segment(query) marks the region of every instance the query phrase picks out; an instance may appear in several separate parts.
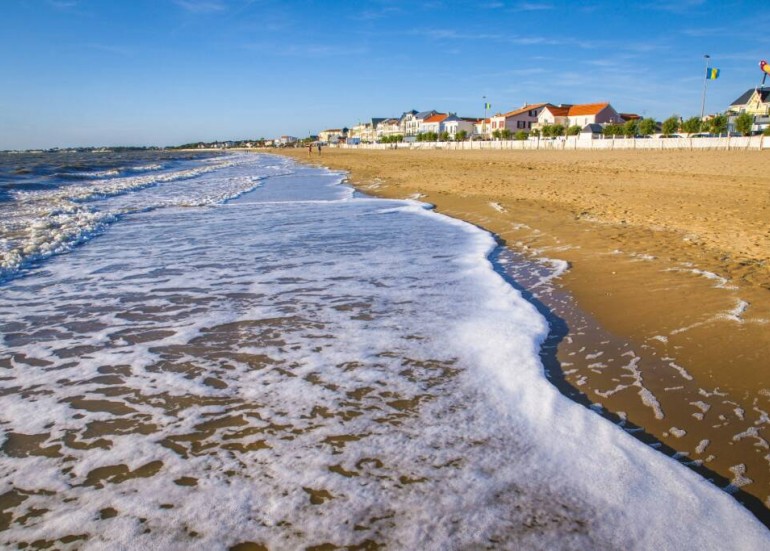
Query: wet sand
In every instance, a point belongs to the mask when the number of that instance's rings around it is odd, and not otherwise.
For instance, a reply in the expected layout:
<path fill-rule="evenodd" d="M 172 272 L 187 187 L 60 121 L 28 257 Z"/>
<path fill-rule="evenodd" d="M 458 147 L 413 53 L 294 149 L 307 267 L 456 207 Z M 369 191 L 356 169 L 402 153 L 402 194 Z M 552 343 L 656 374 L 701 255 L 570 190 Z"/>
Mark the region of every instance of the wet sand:
<path fill-rule="evenodd" d="M 570 268 L 550 287 L 538 288 L 536 280 L 519 282 L 552 317 L 554 364 L 544 363 L 554 383 L 565 382 L 565 392 L 624 424 L 628 431 L 647 434 L 655 443 L 742 499 L 767 523 L 767 511 L 757 511 L 761 503 L 770 506 L 770 248 L 770 178 L 767 152 L 722 152 L 566 151 L 562 152 L 476 151 L 343 150 L 326 148 L 320 157 L 315 152 L 309 161 L 350 172 L 351 182 L 367 194 L 392 198 L 416 198 L 436 205 L 437 211 L 472 222 L 497 234 L 511 251 L 536 264 L 544 258 L 567 261 Z M 307 162 L 306 149 L 279 151 Z"/>

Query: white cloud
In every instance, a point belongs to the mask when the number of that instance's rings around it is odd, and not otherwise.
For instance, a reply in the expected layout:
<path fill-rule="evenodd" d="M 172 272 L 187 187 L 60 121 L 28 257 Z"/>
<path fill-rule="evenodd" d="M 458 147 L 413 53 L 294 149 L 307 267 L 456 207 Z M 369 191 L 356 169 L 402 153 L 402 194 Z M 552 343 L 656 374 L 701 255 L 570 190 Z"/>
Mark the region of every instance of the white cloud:
<path fill-rule="evenodd" d="M 543 11 L 552 10 L 556 8 L 551 4 L 530 2 L 520 2 L 516 7 L 517 10 L 522 11 Z"/>

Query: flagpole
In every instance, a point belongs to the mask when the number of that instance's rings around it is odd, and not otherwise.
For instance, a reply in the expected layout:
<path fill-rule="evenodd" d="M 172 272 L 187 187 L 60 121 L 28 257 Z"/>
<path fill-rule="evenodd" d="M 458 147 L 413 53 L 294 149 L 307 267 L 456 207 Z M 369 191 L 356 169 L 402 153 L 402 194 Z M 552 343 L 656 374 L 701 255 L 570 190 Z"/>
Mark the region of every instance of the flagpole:
<path fill-rule="evenodd" d="M 708 72 L 710 55 L 706 54 L 704 56 L 706 67 L 705 65 L 704 77 L 704 81 L 702 99 L 701 113 L 700 116 L 701 121 L 703 120 L 705 109 L 706 90 L 707 86 L 708 78 Z"/>
<path fill-rule="evenodd" d="M 484 104 L 484 119 L 482 122 L 482 129 L 483 139 L 486 139 L 486 125 L 487 111 L 487 107 L 486 96 L 483 96 Z"/>

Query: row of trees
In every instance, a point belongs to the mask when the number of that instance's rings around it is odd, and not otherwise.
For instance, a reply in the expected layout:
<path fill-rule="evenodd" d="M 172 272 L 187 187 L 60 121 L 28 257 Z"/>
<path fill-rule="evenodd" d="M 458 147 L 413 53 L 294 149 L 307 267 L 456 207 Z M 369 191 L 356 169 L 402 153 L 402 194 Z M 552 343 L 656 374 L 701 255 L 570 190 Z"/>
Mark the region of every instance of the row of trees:
<path fill-rule="evenodd" d="M 417 142 L 433 142 L 440 141 L 444 142 L 455 141 L 465 141 L 468 137 L 468 132 L 464 130 L 459 130 L 454 137 L 448 132 L 443 132 L 439 134 L 435 132 L 418 133 L 415 138 Z M 403 136 L 398 135 L 390 138 L 400 138 L 395 141 L 403 141 Z"/>

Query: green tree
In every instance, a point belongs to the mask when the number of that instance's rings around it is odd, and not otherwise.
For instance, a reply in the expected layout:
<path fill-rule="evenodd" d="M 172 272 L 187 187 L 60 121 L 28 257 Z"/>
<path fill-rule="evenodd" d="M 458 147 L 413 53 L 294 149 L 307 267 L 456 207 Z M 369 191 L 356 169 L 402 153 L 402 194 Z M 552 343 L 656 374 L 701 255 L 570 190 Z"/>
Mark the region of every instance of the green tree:
<path fill-rule="evenodd" d="M 708 126 L 709 132 L 715 134 L 719 135 L 723 134 L 727 132 L 728 121 L 728 117 L 724 114 L 720 114 L 715 116 L 708 122 Z"/>
<path fill-rule="evenodd" d="M 500 131 L 500 137 L 504 140 L 510 140 L 511 138 L 511 130 L 507 128 L 505 128 Z"/>
<path fill-rule="evenodd" d="M 739 115 L 735 120 L 735 126 L 736 130 L 745 136 L 749 136 L 750 135 L 754 120 L 753 116 L 749 114 L 744 112 Z"/>
<path fill-rule="evenodd" d="M 623 126 L 623 135 L 627 137 L 632 137 L 638 134 L 638 120 L 632 119 L 625 122 Z"/>
<path fill-rule="evenodd" d="M 459 141 L 463 141 L 467 138 L 468 134 L 469 133 L 465 130 L 459 130 L 456 134 L 456 140 Z"/>
<path fill-rule="evenodd" d="M 555 137 L 563 136 L 565 132 L 565 128 L 562 124 L 557 124 L 552 127 L 552 135 Z"/>
<path fill-rule="evenodd" d="M 515 133 L 514 137 L 515 139 L 520 141 L 527 140 L 528 136 L 527 132 L 523 131 L 524 130 L 520 130 Z"/>
<path fill-rule="evenodd" d="M 540 137 L 541 135 L 541 130 L 537 129 L 534 129 L 530 131 L 530 136 L 535 137 Z"/>
<path fill-rule="evenodd" d="M 603 129 L 604 136 L 610 136 L 614 137 L 623 134 L 623 129 L 622 125 L 614 124 L 607 124 Z"/>
<path fill-rule="evenodd" d="M 450 136 L 449 132 L 445 131 L 440 134 L 439 139 L 441 141 L 450 141 Z"/>
<path fill-rule="evenodd" d="M 681 127 L 682 131 L 688 134 L 692 134 L 697 133 L 701 131 L 702 123 L 701 119 L 695 116 L 689 118 L 682 123 Z"/>
<path fill-rule="evenodd" d="M 764 136 L 770 136 L 770 126 L 766 126 L 762 134 Z"/>
<path fill-rule="evenodd" d="M 498 140 L 501 138 L 501 132 L 499 129 L 495 129 L 492 133 L 492 138 Z"/>
<path fill-rule="evenodd" d="M 673 115 L 664 121 L 661 128 L 663 135 L 668 136 L 675 133 L 679 130 L 680 122 L 678 115 Z"/>
<path fill-rule="evenodd" d="M 645 118 L 639 122 L 638 129 L 639 134 L 644 136 L 648 136 L 656 132 L 657 124 L 655 120 L 651 118 Z"/>
<path fill-rule="evenodd" d="M 580 134 L 581 132 L 581 127 L 577 125 L 573 125 L 566 129 L 566 135 L 569 136 L 576 136 Z"/>
<path fill-rule="evenodd" d="M 541 131 L 541 136 L 545 138 L 548 138 L 553 136 L 553 126 L 548 124 L 546 124 L 542 126 Z"/>

